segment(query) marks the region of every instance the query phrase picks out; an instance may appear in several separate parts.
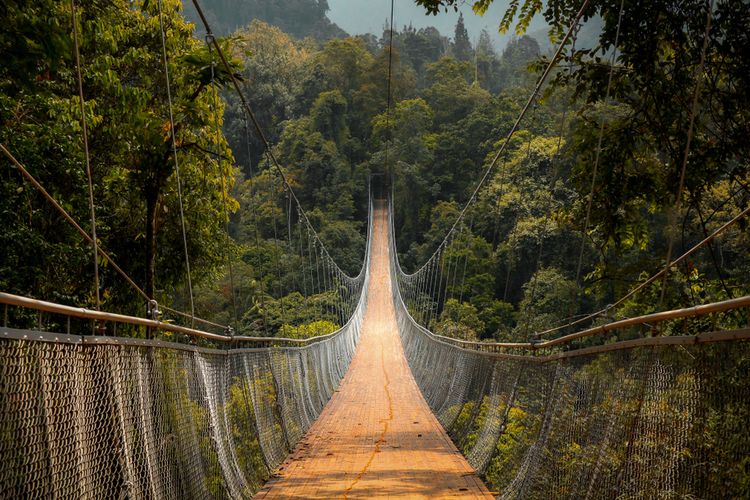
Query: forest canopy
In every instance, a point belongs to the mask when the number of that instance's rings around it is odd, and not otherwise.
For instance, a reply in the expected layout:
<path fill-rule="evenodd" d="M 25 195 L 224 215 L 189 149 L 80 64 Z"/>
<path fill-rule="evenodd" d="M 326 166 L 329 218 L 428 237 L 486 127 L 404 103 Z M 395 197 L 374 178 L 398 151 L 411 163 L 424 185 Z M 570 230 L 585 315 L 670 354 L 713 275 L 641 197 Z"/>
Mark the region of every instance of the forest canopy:
<path fill-rule="evenodd" d="M 453 33 L 407 26 L 390 33 L 346 37 L 325 19 L 326 2 L 217 2 L 206 10 L 233 65 L 229 73 L 222 69 L 179 1 L 163 1 L 186 234 L 199 315 L 225 325 L 236 320 L 240 333 L 300 335 L 335 328 L 342 320 L 331 314 L 331 296 L 307 290 L 295 273 L 313 264 L 293 247 L 291 201 L 228 81 L 234 73 L 311 223 L 343 272 L 358 274 L 364 253 L 370 176 L 385 173 L 392 179 L 398 249 L 404 269 L 415 270 L 435 251 L 510 130 L 550 55 L 525 31 L 533 16 L 544 15 L 554 43 L 568 27 L 578 6 L 565 1 L 513 3 L 499 25 L 518 34 L 499 52 L 485 31 L 473 43 L 460 16 Z M 601 309 L 661 268 L 671 240 L 676 256 L 748 207 L 748 141 L 748 11 L 738 2 L 718 2 L 707 31 L 704 2 L 625 3 L 591 2 L 582 20 L 601 19 L 602 29 L 595 47 L 567 43 L 562 60 L 466 215 L 456 251 L 465 268 L 434 323 L 437 332 L 469 339 L 523 340 L 531 332 L 547 329 L 565 318 Z M 83 81 L 101 245 L 158 301 L 186 310 L 188 298 L 178 191 L 163 67 L 157 2 L 103 2 L 79 1 Z M 89 220 L 68 3 L 15 0 L 3 7 L 8 29 L 0 37 L 0 139 L 80 221 Z M 88 246 L 8 163 L 0 176 L 3 252 L 0 256 L 0 289 L 86 307 L 93 304 Z M 746 295 L 750 241 L 744 221 L 672 274 L 664 308 Z M 102 261 L 103 307 L 142 314 L 144 302 Z M 699 101 L 678 213 L 673 213 L 696 87 Z M 628 302 L 622 314 L 649 313 L 656 305 L 654 288 Z M 452 0 L 417 0 L 430 13 L 455 6 Z M 239 9 L 257 18 L 240 27 L 232 24 Z M 388 63 L 392 63 L 391 108 L 386 107 Z M 490 2 L 475 2 L 475 12 L 482 14 Z M 705 39 L 704 73 L 698 71 Z"/>

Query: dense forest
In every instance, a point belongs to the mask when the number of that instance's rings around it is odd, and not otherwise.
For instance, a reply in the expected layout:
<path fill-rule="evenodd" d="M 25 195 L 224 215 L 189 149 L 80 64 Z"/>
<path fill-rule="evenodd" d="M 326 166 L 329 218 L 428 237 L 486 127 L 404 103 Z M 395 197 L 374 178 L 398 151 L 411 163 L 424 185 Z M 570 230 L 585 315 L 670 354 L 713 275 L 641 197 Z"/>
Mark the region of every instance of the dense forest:
<path fill-rule="evenodd" d="M 434 331 L 467 339 L 522 340 L 567 318 L 604 308 L 662 267 L 669 248 L 675 257 L 745 209 L 750 204 L 748 66 L 750 14 L 740 1 L 717 4 L 706 50 L 705 74 L 698 74 L 705 20 L 695 15 L 703 3 L 663 1 L 648 3 L 652 16 L 641 15 L 629 4 L 624 16 L 606 2 L 594 2 L 603 28 L 595 47 L 568 44 L 563 58 L 467 214 L 455 251 L 463 254 L 464 275 L 447 296 Z M 415 271 L 435 251 L 507 135 L 551 54 L 523 32 L 531 16 L 543 14 L 556 41 L 574 14 L 567 1 L 509 12 L 499 26 L 519 34 L 502 52 L 494 48 L 486 31 L 472 44 L 460 18 L 453 34 L 406 26 L 393 32 L 393 50 L 389 52 L 389 32 L 348 38 L 325 18 L 327 2 L 288 1 L 282 2 L 214 2 L 206 9 L 243 89 L 300 202 L 335 261 L 350 275 L 357 275 L 364 255 L 369 181 L 373 174 L 385 174 L 392 184 L 400 259 L 406 271 Z M 135 2 L 79 2 L 83 86 L 99 240 L 148 294 L 178 309 L 189 309 L 179 212 L 183 207 L 197 315 L 224 325 L 232 322 L 232 294 L 239 300 L 237 329 L 246 334 L 300 336 L 332 331 L 338 324 L 325 293 L 311 297 L 295 274 L 306 265 L 292 241 L 299 222 L 279 178 L 229 83 L 230 76 L 189 21 L 196 14 L 175 0 Z M 70 35 L 69 6 L 66 2 L 13 0 L 1 8 L 8 27 L 0 36 L 0 140 L 79 221 L 89 221 L 78 93 Z M 4 158 L 0 182 L 0 210 L 3 220 L 0 289 L 81 306 L 93 306 L 90 257 L 89 247 Z M 744 220 L 670 274 L 663 300 L 658 283 L 630 299 L 616 314 L 628 316 L 748 294 L 750 235 Z M 142 314 L 144 305 L 104 260 L 100 291 L 105 309 Z M 164 7 L 177 151 L 173 156 L 167 94 L 161 56 L 159 5 Z M 691 126 L 690 107 L 699 80 L 700 110 Z M 432 13 L 454 2 L 418 0 Z M 683 183 L 680 173 L 688 135 L 692 142 Z M 388 60 L 392 63 L 391 108 L 387 111 Z M 175 185 L 175 158 L 179 159 L 183 196 Z M 257 18 L 245 26 L 235 25 L 244 16 Z"/>

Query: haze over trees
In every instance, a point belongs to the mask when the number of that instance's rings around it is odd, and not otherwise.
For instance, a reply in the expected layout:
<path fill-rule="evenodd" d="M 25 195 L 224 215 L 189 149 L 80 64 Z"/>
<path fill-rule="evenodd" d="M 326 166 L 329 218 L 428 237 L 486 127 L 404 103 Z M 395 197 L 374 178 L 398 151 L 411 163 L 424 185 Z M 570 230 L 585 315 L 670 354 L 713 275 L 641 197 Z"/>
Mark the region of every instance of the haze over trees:
<path fill-rule="evenodd" d="M 320 42 L 336 37 L 347 37 L 346 32 L 330 21 L 326 15 L 329 9 L 327 0 L 213 0 L 203 4 L 204 10 L 216 36 L 227 36 L 244 27 L 253 20 L 259 20 L 278 27 L 293 36 L 300 39 L 310 37 Z M 186 19 L 197 25 L 199 32 L 203 31 L 203 26 L 191 1 L 183 2 Z"/>

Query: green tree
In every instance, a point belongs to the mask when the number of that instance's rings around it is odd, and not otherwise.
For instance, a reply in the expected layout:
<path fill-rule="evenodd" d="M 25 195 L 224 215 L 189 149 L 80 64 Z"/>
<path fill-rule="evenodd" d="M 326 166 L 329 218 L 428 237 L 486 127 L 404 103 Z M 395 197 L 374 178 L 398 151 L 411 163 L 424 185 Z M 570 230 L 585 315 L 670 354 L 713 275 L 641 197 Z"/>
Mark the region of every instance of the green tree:
<path fill-rule="evenodd" d="M 347 110 L 347 101 L 337 89 L 332 91 L 323 92 L 317 97 L 310 112 L 310 116 L 312 121 L 312 127 L 317 131 L 321 133 L 324 139 L 332 141 L 339 147 L 349 138 L 349 130 L 346 122 Z"/>
<path fill-rule="evenodd" d="M 528 86 L 534 84 L 534 75 L 529 72 L 528 67 L 533 62 L 540 56 L 540 48 L 538 43 L 534 38 L 524 35 L 516 39 L 509 41 L 503 52 L 498 64 L 497 73 L 498 84 L 500 89 L 506 89 L 519 86 Z"/>
<path fill-rule="evenodd" d="M 159 300 L 174 299 L 174 288 L 184 282 L 185 264 L 182 254 L 182 243 L 167 104 L 157 4 L 96 3 L 82 2 L 79 9 L 84 96 L 101 243 L 152 297 L 158 284 L 161 289 Z M 2 115 L 0 138 L 79 220 L 87 221 L 87 207 L 74 61 L 63 49 L 71 48 L 70 8 L 66 2 L 51 2 L 42 10 L 25 10 L 25 2 L 8 11 L 18 15 L 16 29 L 36 39 L 47 38 L 48 49 L 23 51 L 13 44 L 1 45 L 26 61 L 22 67 L 36 75 L 13 76 L 18 68 L 2 73 Z M 180 17 L 179 2 L 165 1 L 163 5 L 175 115 L 175 131 L 182 177 L 189 252 L 195 263 L 197 277 L 209 275 L 222 258 L 224 208 L 220 191 L 231 185 L 232 173 L 229 161 L 217 162 L 214 153 L 230 158 L 223 136 L 215 132 L 213 104 L 217 89 L 209 84 L 205 63 L 208 54 L 192 37 L 192 28 Z M 31 217 L 20 222 L 18 234 L 37 233 L 53 245 L 40 245 L 34 265 L 48 274 L 38 289 L 30 279 L 18 280 L 17 292 L 26 293 L 59 289 L 63 294 L 61 300 L 90 305 L 93 292 L 87 281 L 73 278 L 85 268 L 85 259 L 71 257 L 81 248 L 78 238 L 43 201 L 26 190 L 19 175 L 4 168 L 3 199 L 13 203 L 26 199 Z M 122 306 L 136 307 L 139 302 L 104 261 L 102 265 L 102 297 Z M 56 19 L 47 35 L 34 34 L 35 27 L 49 15 Z M 70 265 L 70 276 L 64 271 L 69 266 L 61 264 L 54 273 L 48 267 L 64 257 Z M 22 255 L 24 243 L 12 243 L 14 250 L 6 253 Z M 21 45 L 28 49 L 37 43 L 30 37 Z M 217 69 L 216 82 L 227 78 Z M 11 261 L 0 268 L 11 270 Z M 43 141 L 34 138 L 42 131 Z"/>
<path fill-rule="evenodd" d="M 449 299 L 446 303 L 439 320 L 434 328 L 435 334 L 471 341 L 477 341 L 479 337 L 479 332 L 483 331 L 485 326 L 478 316 L 476 308 L 472 304 L 464 302 L 459 303 L 457 299 Z"/>
<path fill-rule="evenodd" d="M 418 30 L 409 25 L 402 31 L 394 34 L 394 44 L 406 63 L 408 63 L 414 70 L 417 76 L 417 84 L 421 86 L 425 84 L 425 70 L 427 65 L 438 60 L 446 54 L 446 49 L 449 45 L 448 39 L 441 35 L 439 31 L 433 27 L 422 28 Z"/>
<path fill-rule="evenodd" d="M 248 26 L 234 33 L 231 38 L 234 57 L 242 60 L 242 87 L 257 120 L 271 143 L 277 143 L 281 129 L 278 124 L 298 116 L 302 110 L 306 111 L 312 101 L 306 103 L 301 96 L 312 54 L 309 49 L 278 28 L 254 19 Z M 246 131 L 245 114 L 233 89 L 221 93 L 227 102 L 224 129 L 237 162 L 242 165 L 246 177 L 258 169 L 258 164 L 262 161 L 265 146 L 250 124 Z"/>
<path fill-rule="evenodd" d="M 465 27 L 462 13 L 460 13 L 455 27 L 453 45 L 453 54 L 456 59 L 463 61 L 467 61 L 471 59 L 473 55 L 473 52 L 468 33 Z"/>
<path fill-rule="evenodd" d="M 484 28 L 480 33 L 476 48 L 475 63 L 475 67 L 477 82 L 484 88 L 496 93 L 500 88 L 498 80 L 498 70 L 499 61 L 494 47 L 489 34 Z"/>
<path fill-rule="evenodd" d="M 553 268 L 543 268 L 538 270 L 523 287 L 524 295 L 519 307 L 519 321 L 514 333 L 517 341 L 526 341 L 525 336 L 556 326 L 556 322 L 560 319 L 574 314 L 576 310 L 574 302 L 577 296 L 577 286 L 573 281 L 566 278 L 560 270 Z"/>

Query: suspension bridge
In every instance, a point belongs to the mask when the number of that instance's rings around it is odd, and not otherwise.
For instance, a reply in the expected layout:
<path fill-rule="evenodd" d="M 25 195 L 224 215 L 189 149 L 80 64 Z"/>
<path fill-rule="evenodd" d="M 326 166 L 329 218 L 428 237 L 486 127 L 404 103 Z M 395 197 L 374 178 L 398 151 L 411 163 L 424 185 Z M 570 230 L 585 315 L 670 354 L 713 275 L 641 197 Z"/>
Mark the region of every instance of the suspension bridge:
<path fill-rule="evenodd" d="M 331 335 L 304 340 L 226 336 L 150 320 L 69 307 L 1 293 L 0 301 L 8 307 L 26 308 L 45 316 L 46 329 L 0 328 L 2 455 L 0 485 L 4 498 L 116 497 L 157 498 L 257 497 L 262 498 L 487 498 L 494 494 L 507 498 L 569 498 L 656 497 L 666 492 L 679 496 L 696 493 L 712 499 L 735 485 L 721 482 L 722 468 L 744 463 L 748 450 L 732 433 L 742 431 L 749 399 L 730 379 L 746 377 L 750 330 L 710 331 L 692 336 L 647 337 L 584 348 L 564 348 L 581 337 L 671 320 L 750 308 L 750 297 L 611 323 L 552 340 L 526 344 L 471 343 L 434 335 L 415 320 L 403 298 L 412 296 L 396 257 L 391 213 L 385 200 L 373 201 L 368 246 L 356 304 L 344 327 Z M 106 324 L 144 328 L 213 340 L 219 347 L 204 347 L 161 340 L 48 331 L 54 316 Z M 490 493 L 478 476 L 499 460 L 509 474 L 506 490 Z M 708 433 L 707 421 L 727 422 Z"/>
<path fill-rule="evenodd" d="M 750 213 L 748 207 L 675 259 L 671 243 L 664 267 L 605 309 L 529 336 L 527 342 L 475 342 L 434 334 L 435 323 L 466 272 L 465 217 L 530 108 L 584 14 L 584 2 L 506 138 L 456 220 L 430 258 L 411 275 L 399 263 L 394 199 L 385 191 L 370 190 L 366 245 L 360 273 L 351 277 L 333 260 L 289 184 L 197 2 L 194 2 L 208 33 L 207 42 L 229 76 L 248 120 L 265 143 L 268 162 L 277 168 L 285 210 L 286 246 L 305 264 L 295 276 L 306 297 L 321 294 L 332 297 L 325 313 L 341 327 L 332 333 L 305 339 L 239 335 L 233 328 L 198 318 L 192 309 L 188 314 L 158 303 L 129 277 L 97 240 L 92 198 L 92 231 L 85 230 L 34 176 L 32 170 L 0 143 L 0 152 L 93 247 L 98 293 L 98 259 L 104 259 L 149 304 L 146 318 L 68 306 L 0 291 L 3 316 L 0 338 L 0 497 L 5 498 L 628 498 L 746 498 L 750 493 L 750 444 L 746 428 L 750 412 L 750 324 L 750 296 L 615 319 L 610 314 L 628 298 L 659 280 Z M 491 473 L 500 489 L 491 492 L 482 479 Z M 169 94 L 166 42 L 162 25 L 163 58 Z M 79 60 L 76 56 L 82 110 L 84 101 Z M 178 165 L 175 136 L 171 133 L 174 161 Z"/>

